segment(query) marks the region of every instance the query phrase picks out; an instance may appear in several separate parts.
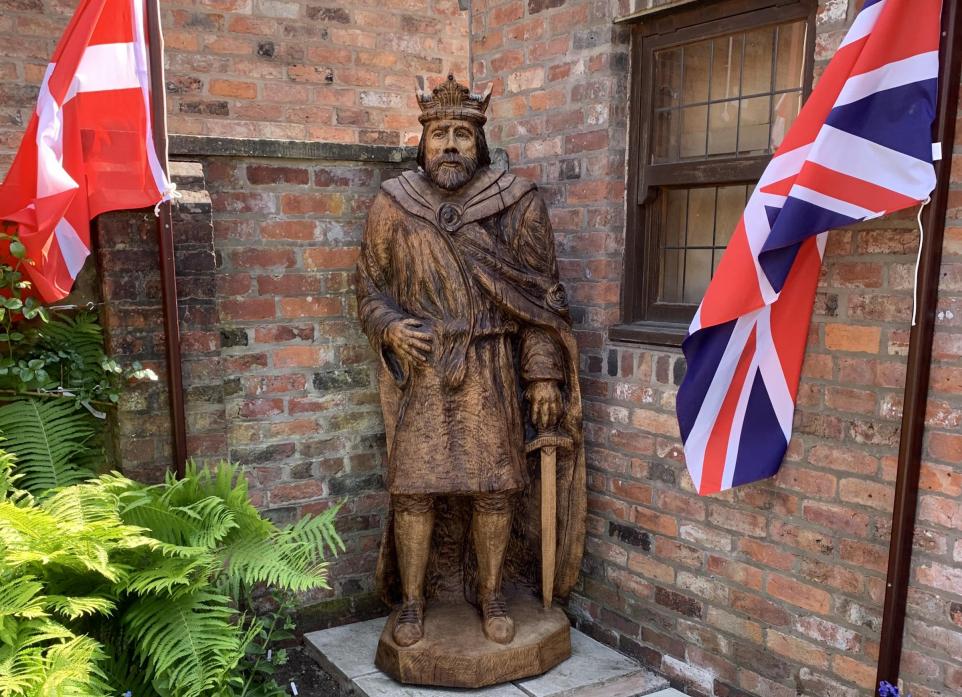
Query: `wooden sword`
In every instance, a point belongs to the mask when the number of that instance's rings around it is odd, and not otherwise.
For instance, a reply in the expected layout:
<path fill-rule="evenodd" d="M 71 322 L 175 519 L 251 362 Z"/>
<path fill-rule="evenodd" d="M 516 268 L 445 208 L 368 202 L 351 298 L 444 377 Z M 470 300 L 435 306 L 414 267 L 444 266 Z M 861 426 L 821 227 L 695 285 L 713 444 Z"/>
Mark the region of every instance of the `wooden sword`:
<path fill-rule="evenodd" d="M 569 450 L 573 449 L 573 439 L 561 431 L 542 431 L 526 445 L 526 452 L 531 453 L 540 449 L 541 467 L 541 545 L 542 567 L 542 596 L 544 607 L 548 608 L 552 605 L 557 548 L 557 521 L 556 517 L 557 503 L 557 449 Z"/>

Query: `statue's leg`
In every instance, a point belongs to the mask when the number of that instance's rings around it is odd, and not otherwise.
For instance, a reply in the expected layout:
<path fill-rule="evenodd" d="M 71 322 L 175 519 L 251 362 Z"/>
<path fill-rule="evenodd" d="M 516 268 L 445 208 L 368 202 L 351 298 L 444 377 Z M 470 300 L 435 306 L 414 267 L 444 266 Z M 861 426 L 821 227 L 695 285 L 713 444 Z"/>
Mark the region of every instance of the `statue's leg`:
<path fill-rule="evenodd" d="M 503 563 L 510 536 L 513 502 L 511 493 L 477 495 L 474 499 L 472 527 L 472 540 L 478 563 L 478 594 L 481 606 L 484 633 L 490 640 L 503 644 L 510 643 L 514 637 L 515 630 L 513 621 L 508 614 L 501 588 Z"/>
<path fill-rule="evenodd" d="M 434 521 L 433 498 L 428 495 L 397 495 L 392 498 L 394 513 L 394 531 L 401 581 L 403 600 L 393 631 L 394 642 L 401 646 L 410 646 L 423 639 L 424 585 Z"/>

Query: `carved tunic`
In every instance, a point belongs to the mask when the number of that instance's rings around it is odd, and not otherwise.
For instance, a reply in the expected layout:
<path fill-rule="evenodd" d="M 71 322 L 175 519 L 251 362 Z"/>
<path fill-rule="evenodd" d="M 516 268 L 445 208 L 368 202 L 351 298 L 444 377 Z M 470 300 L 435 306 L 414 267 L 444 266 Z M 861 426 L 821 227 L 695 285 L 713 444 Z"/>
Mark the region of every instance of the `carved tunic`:
<path fill-rule="evenodd" d="M 526 382 L 546 379 L 563 381 L 565 377 L 561 349 L 545 331 L 503 311 L 473 271 L 476 255 L 555 283 L 558 276 L 553 239 L 545 205 L 533 185 L 494 168 L 486 168 L 455 195 L 446 195 L 419 173 L 410 172 L 383 185 L 370 210 L 358 267 L 358 297 L 360 322 L 400 392 L 395 423 L 389 437 L 388 490 L 393 494 L 471 494 L 520 490 L 527 484 L 521 392 Z M 415 317 L 434 337 L 427 365 L 409 364 L 382 344 L 385 329 L 392 321 Z"/>

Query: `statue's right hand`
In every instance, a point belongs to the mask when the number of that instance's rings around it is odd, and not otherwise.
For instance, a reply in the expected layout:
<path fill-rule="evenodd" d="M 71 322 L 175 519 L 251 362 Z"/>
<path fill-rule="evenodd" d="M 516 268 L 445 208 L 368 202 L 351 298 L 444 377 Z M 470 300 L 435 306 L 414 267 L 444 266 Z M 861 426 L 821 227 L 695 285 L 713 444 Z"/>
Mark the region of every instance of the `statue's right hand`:
<path fill-rule="evenodd" d="M 425 364 L 432 350 L 432 332 L 424 331 L 422 322 L 412 318 L 393 321 L 386 329 L 384 341 L 398 356 L 421 364 Z"/>

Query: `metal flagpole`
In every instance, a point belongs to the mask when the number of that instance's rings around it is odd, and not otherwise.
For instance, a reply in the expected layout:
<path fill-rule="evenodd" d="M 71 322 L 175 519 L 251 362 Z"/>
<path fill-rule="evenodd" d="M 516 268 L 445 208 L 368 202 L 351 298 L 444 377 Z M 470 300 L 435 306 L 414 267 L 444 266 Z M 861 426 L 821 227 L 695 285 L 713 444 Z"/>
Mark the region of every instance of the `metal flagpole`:
<path fill-rule="evenodd" d="M 926 411 L 942 251 L 960 85 L 960 62 L 962 58 L 962 17 L 957 0 L 945 0 L 943 7 L 942 46 L 940 58 L 939 95 L 935 139 L 942 144 L 943 158 L 936 166 L 938 184 L 931 196 L 919 265 L 917 294 L 918 320 L 911 330 L 894 502 L 892 528 L 880 640 L 876 685 L 883 680 L 896 685 L 899 676 L 915 524 Z"/>
<path fill-rule="evenodd" d="M 168 379 L 168 391 L 172 423 L 173 468 L 178 479 L 184 476 L 186 459 L 186 423 L 181 359 L 178 304 L 177 300 L 173 237 L 171 217 L 171 201 L 159 205 L 158 234 L 163 311 L 166 345 L 166 363 Z M 164 60 L 164 47 L 160 15 L 159 0 L 145 0 L 151 85 L 151 112 L 154 142 L 158 159 L 169 179 L 167 136 L 167 123 Z"/>

